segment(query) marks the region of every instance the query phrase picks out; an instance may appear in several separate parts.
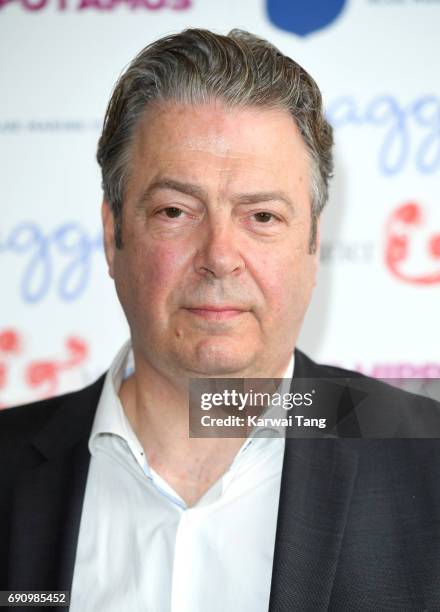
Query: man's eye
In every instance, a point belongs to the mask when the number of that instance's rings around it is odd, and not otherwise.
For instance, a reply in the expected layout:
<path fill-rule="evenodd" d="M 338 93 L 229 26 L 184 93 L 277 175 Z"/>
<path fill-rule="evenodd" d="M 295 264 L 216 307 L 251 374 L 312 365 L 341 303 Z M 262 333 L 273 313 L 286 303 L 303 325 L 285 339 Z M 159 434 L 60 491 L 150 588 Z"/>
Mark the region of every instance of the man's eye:
<path fill-rule="evenodd" d="M 275 218 L 273 214 L 269 212 L 259 212 L 254 215 L 256 220 L 260 223 L 266 223 L 270 221 Z"/>
<path fill-rule="evenodd" d="M 180 209 L 176 207 L 167 207 L 161 210 L 161 212 L 165 213 L 165 215 L 169 218 L 176 218 L 180 216 L 183 211 Z"/>

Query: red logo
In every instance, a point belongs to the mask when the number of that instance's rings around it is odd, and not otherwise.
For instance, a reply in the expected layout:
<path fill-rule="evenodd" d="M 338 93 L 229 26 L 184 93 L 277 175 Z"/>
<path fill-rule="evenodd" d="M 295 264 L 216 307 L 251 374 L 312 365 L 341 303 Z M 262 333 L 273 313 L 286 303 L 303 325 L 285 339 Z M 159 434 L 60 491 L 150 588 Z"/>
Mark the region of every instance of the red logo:
<path fill-rule="evenodd" d="M 87 342 L 77 336 L 70 336 L 65 339 L 63 349 L 64 357 L 27 360 L 23 348 L 25 344 L 24 337 L 17 330 L 7 329 L 0 331 L 0 390 L 5 391 L 10 381 L 10 376 L 13 369 L 17 370 L 17 364 L 21 371 L 18 380 L 22 380 L 31 392 L 30 398 L 26 398 L 27 401 L 39 399 L 55 395 L 59 390 L 60 378 L 63 373 L 81 366 L 89 356 L 89 348 Z M 0 408 L 6 407 L 4 403 L 0 400 Z M 24 355 L 25 362 L 21 363 Z"/>
<path fill-rule="evenodd" d="M 385 228 L 385 259 L 387 267 L 395 277 L 404 282 L 421 285 L 431 285 L 440 282 L 440 230 L 434 233 L 427 222 L 427 215 L 420 204 L 413 202 L 408 202 L 401 205 L 390 215 Z"/>

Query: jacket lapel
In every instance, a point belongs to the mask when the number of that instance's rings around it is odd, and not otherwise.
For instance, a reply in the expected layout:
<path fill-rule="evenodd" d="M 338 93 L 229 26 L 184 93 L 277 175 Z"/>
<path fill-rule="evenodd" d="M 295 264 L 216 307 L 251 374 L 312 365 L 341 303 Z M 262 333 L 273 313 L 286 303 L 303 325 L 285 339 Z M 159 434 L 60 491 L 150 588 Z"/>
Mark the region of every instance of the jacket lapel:
<path fill-rule="evenodd" d="M 60 404 L 44 427 L 40 430 L 31 443 L 38 458 L 24 472 L 15 489 L 11 519 L 11 555 L 9 567 L 10 588 L 32 590 L 70 590 L 72 580 L 81 513 L 90 458 L 88 447 L 88 439 L 104 378 L 102 376 L 96 383 L 80 392 L 60 398 Z"/>
<path fill-rule="evenodd" d="M 345 440 L 336 438 L 317 438 L 301 439 L 287 438 L 282 473 L 269 612 L 291 612 L 295 610 L 315 612 L 327 610 L 329 603 L 357 469 L 357 452 L 349 448 Z M 296 350 L 294 378 L 317 378 L 325 376 L 317 366 Z M 342 416 L 338 405 L 327 406 L 328 413 Z M 344 393 L 332 396 L 331 402 L 346 401 Z"/>

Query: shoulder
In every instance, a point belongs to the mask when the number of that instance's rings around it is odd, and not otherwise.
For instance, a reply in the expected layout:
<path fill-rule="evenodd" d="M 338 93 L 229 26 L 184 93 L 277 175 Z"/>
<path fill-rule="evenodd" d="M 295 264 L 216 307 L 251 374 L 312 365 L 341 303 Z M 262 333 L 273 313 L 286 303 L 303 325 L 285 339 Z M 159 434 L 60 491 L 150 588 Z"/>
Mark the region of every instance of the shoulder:
<path fill-rule="evenodd" d="M 103 375 L 89 386 L 73 392 L 35 402 L 0 410 L 0 450 L 4 451 L 9 448 L 28 442 L 51 421 L 56 417 L 59 421 L 60 426 L 64 423 L 67 428 L 73 421 L 84 419 L 90 420 L 93 415 L 97 405 L 104 381 L 105 375 Z"/>
<path fill-rule="evenodd" d="M 300 351 L 295 351 L 295 376 L 318 381 L 317 385 L 323 391 L 324 403 L 330 398 L 335 388 L 339 389 L 338 398 L 338 415 L 350 416 L 350 424 L 356 426 L 349 428 L 347 436 L 375 439 L 383 438 L 390 439 L 430 438 L 434 440 L 433 449 L 440 445 L 440 404 L 434 380 L 397 380 L 388 382 L 366 376 L 358 372 L 326 364 L 318 364 Z M 341 411 L 340 399 L 343 399 L 344 409 Z M 401 443 L 401 447 L 410 447 L 411 443 L 405 444 Z M 420 448 L 415 443 L 414 448 Z"/>
<path fill-rule="evenodd" d="M 356 371 L 343 368 L 327 364 L 318 363 L 311 358 L 299 349 L 295 349 L 295 374 L 305 378 L 315 377 L 320 378 L 335 378 L 362 379 L 377 382 L 381 382 L 376 379 L 371 378 Z"/>
<path fill-rule="evenodd" d="M 327 364 L 317 363 L 305 354 L 296 349 L 295 356 L 299 363 L 298 372 L 295 368 L 295 375 L 306 378 L 310 378 L 334 380 L 340 384 L 345 384 L 349 387 L 367 390 L 370 390 L 383 396 L 403 401 L 412 401 L 424 403 L 427 401 L 437 400 L 434 396 L 425 397 L 418 392 L 406 390 L 397 386 L 400 381 L 396 380 L 391 384 L 385 380 L 378 379 L 367 376 L 359 372 Z M 413 384 L 404 386 L 422 389 L 421 379 L 413 379 Z M 425 384 L 424 389 L 427 390 L 428 386 Z M 410 379 L 405 382 L 409 383 Z"/>

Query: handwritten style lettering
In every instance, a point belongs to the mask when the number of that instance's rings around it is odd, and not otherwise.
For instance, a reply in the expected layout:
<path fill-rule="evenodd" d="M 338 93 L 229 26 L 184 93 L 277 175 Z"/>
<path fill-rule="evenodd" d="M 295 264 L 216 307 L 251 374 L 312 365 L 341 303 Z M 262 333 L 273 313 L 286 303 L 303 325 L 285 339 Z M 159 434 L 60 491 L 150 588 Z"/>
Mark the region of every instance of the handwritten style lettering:
<path fill-rule="evenodd" d="M 340 97 L 331 103 L 327 111 L 327 117 L 336 130 L 349 127 L 358 129 L 367 127 L 374 128 L 381 138 L 378 154 L 378 165 L 380 172 L 387 176 L 397 175 L 412 165 L 421 174 L 432 174 L 440 169 L 440 98 L 432 94 L 423 95 L 405 104 L 390 94 L 383 94 L 363 103 L 350 95 Z"/>
<path fill-rule="evenodd" d="M 0 247 L 0 252 L 8 253 L 21 257 L 25 262 L 23 273 L 19 283 L 20 295 L 24 301 L 31 304 L 39 302 L 47 296 L 53 285 L 60 300 L 68 302 L 78 299 L 84 292 L 90 279 L 92 256 L 97 251 L 102 251 L 102 235 L 99 231 L 96 237 L 91 237 L 88 233 L 80 224 L 73 222 L 67 222 L 57 227 L 51 232 L 45 232 L 37 222 L 31 221 L 24 221 L 13 227 Z M 57 268 L 61 267 L 61 272 L 57 274 L 55 267 L 57 261 Z"/>

